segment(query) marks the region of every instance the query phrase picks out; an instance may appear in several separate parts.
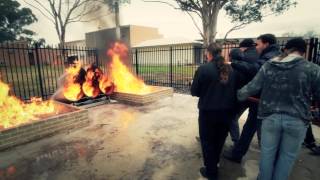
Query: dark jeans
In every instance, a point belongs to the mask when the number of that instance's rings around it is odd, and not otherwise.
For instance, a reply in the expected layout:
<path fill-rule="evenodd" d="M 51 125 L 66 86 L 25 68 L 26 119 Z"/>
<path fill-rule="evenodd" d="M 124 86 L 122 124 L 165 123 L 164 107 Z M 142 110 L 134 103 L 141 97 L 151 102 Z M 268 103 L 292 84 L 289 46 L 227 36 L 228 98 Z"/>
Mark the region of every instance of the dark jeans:
<path fill-rule="evenodd" d="M 258 105 L 257 103 L 249 102 L 248 101 L 249 113 L 247 119 L 243 127 L 243 129 L 239 140 L 234 147 L 232 151 L 233 156 L 241 159 L 247 152 L 250 146 L 252 140 L 256 131 L 258 131 L 258 135 L 259 143 L 261 138 L 260 139 L 261 122 L 262 121 L 257 118 Z"/>
<path fill-rule="evenodd" d="M 315 143 L 315 139 L 312 131 L 312 127 L 311 124 L 310 124 L 307 130 L 307 131 L 304 141 L 305 144 L 314 144 Z"/>
<path fill-rule="evenodd" d="M 232 119 L 230 127 L 230 134 L 231 138 L 235 145 L 237 143 L 240 137 L 240 136 L 239 119 L 243 113 L 249 106 L 247 102 L 243 102 L 245 103 L 240 103 L 237 108 L 235 112 L 234 118 Z"/>
<path fill-rule="evenodd" d="M 233 116 L 230 110 L 220 111 L 207 111 L 199 110 L 199 131 L 201 144 L 203 155 L 204 164 L 207 170 L 208 177 L 213 177 L 217 175 L 217 169 L 218 171 L 217 165 L 219 162 L 222 149 L 229 131 L 230 123 Z"/>

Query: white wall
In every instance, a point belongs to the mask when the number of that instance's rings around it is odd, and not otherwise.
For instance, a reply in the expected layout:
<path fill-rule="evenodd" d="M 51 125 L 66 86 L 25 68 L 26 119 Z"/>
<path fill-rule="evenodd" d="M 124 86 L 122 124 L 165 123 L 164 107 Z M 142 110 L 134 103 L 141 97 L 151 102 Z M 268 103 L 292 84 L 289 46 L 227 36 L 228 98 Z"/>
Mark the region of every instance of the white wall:
<path fill-rule="evenodd" d="M 154 47 L 140 47 L 133 49 L 133 64 L 137 63 L 136 62 L 136 56 L 135 52 L 137 49 L 138 53 L 138 64 L 141 65 L 169 65 L 171 60 L 171 55 L 172 57 L 172 64 L 175 65 L 186 65 L 195 64 L 196 59 L 195 54 L 196 49 L 200 49 L 191 44 L 189 45 L 173 45 Z M 172 56 L 171 53 L 171 47 L 172 49 Z"/>

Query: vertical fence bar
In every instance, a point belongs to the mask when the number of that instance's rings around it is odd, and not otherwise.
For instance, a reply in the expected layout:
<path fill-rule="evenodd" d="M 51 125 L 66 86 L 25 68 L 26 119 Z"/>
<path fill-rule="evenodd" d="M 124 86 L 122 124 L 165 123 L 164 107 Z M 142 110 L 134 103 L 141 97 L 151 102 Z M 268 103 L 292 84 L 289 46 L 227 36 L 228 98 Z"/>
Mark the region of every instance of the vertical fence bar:
<path fill-rule="evenodd" d="M 53 53 L 53 49 L 51 48 L 47 48 L 48 50 L 47 59 L 48 57 L 48 62 L 50 70 L 51 85 L 52 91 L 51 90 L 50 95 L 54 93 L 56 90 L 56 75 L 54 74 L 55 72 L 55 67 L 53 61 L 52 63 L 52 58 L 51 58 Z"/>
<path fill-rule="evenodd" d="M 2 50 L 2 55 L 4 62 L 4 64 L 5 68 L 4 66 L 5 72 L 5 74 L 6 78 L 8 84 L 9 82 L 8 72 L 7 65 L 7 60 L 5 58 L 5 48 L 3 43 L 0 47 Z M 2 79 L 3 77 L 2 78 L 3 74 L 0 74 L 1 76 Z"/>
<path fill-rule="evenodd" d="M 15 83 L 14 76 L 13 77 L 14 71 L 13 73 L 12 67 L 10 55 L 11 54 L 10 50 L 10 46 L 8 42 L 7 45 L 7 51 L 9 64 L 11 75 L 12 80 L 11 84 L 8 80 L 8 83 L 12 85 L 14 93 L 15 92 L 16 93 Z"/>
<path fill-rule="evenodd" d="M 41 69 L 39 55 L 39 48 L 37 43 L 35 46 L 36 59 L 38 71 L 39 82 L 40 88 L 41 97 L 44 98 L 43 86 L 42 79 Z"/>
<path fill-rule="evenodd" d="M 313 54 L 314 42 L 314 38 L 311 38 L 309 42 L 308 56 L 308 60 L 311 61 L 312 59 Z"/>
<path fill-rule="evenodd" d="M 19 61 L 20 69 L 20 74 L 22 78 L 20 79 L 22 79 L 23 95 L 23 99 L 27 99 L 26 90 L 25 82 L 24 79 L 25 77 L 23 75 L 23 67 L 26 68 L 27 68 L 26 64 L 22 64 L 21 51 L 22 49 L 22 55 L 23 53 L 23 45 L 21 48 L 19 44 L 17 44 L 17 50 L 19 58 L 18 57 Z"/>
<path fill-rule="evenodd" d="M 138 48 L 136 48 L 135 53 L 135 64 L 136 74 L 139 75 L 139 67 L 138 54 Z"/>
<path fill-rule="evenodd" d="M 19 48 L 15 47 L 19 45 L 17 44 L 18 45 L 12 44 L 13 59 L 14 63 L 14 67 L 17 80 L 18 86 L 17 91 L 18 89 L 19 95 L 19 97 L 22 98 L 22 94 L 21 89 L 22 88 L 20 83 L 20 79 L 18 70 L 18 66 L 19 66 L 17 62 L 18 61 L 19 61 L 18 59 L 19 55 L 18 57 L 16 53 L 18 52 L 16 50 Z M 18 96 L 17 92 L 16 91 L 16 96 Z"/>
<path fill-rule="evenodd" d="M 28 45 L 27 47 L 23 47 L 22 52 L 23 57 L 24 61 L 25 68 L 24 69 L 25 77 L 27 81 L 26 86 L 28 94 L 27 93 L 28 97 L 28 98 L 25 99 L 30 99 L 31 97 L 31 92 L 29 91 L 31 91 L 29 78 L 28 69 L 31 69 L 30 59 L 28 58 L 29 61 L 27 61 L 27 59 L 25 55 L 26 54 L 30 53 L 29 52 L 29 50 Z M 25 84 L 25 81 L 24 82 Z"/>
<path fill-rule="evenodd" d="M 170 58 L 170 87 L 173 87 L 173 56 L 172 52 L 173 50 L 171 45 L 170 48 L 169 54 Z"/>
<path fill-rule="evenodd" d="M 51 66 L 54 70 L 54 75 L 55 79 L 54 81 L 55 85 L 54 88 L 56 91 L 58 87 L 57 86 L 57 78 L 58 80 L 57 72 L 58 68 L 57 67 L 58 64 L 56 59 L 55 56 L 55 52 L 56 52 L 54 48 L 52 47 L 53 48 L 49 48 L 51 49 L 50 58 L 52 62 L 52 66 Z"/>
<path fill-rule="evenodd" d="M 319 44 L 319 39 L 317 38 L 315 38 L 314 45 L 314 49 L 312 50 L 314 50 L 313 54 L 313 58 L 312 61 L 316 63 L 318 54 Z"/>

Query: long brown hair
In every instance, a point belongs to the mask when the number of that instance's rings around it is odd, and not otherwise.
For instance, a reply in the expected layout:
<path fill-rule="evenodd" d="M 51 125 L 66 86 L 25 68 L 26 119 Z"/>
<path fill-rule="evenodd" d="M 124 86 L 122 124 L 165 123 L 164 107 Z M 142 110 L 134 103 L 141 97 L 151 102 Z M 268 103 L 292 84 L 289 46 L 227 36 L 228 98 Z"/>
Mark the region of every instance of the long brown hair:
<path fill-rule="evenodd" d="M 216 63 L 219 75 L 220 81 L 220 82 L 225 83 L 227 83 L 229 78 L 229 75 L 232 69 L 231 69 L 230 65 L 226 64 L 225 61 L 224 57 L 220 54 L 222 54 L 222 48 L 220 44 L 216 43 L 211 43 L 207 48 L 207 52 L 209 52 L 213 57 L 213 61 Z"/>

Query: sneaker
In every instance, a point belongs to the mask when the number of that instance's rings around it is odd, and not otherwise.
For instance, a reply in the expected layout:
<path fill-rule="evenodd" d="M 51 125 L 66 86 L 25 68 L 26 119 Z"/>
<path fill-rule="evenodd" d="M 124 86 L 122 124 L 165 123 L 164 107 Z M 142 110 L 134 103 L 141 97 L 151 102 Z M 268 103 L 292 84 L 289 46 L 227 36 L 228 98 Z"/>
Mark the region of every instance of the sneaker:
<path fill-rule="evenodd" d="M 309 149 L 313 152 L 310 154 L 320 156 L 320 146 L 317 147 L 317 146 L 313 148 L 311 148 Z"/>
<path fill-rule="evenodd" d="M 315 143 L 314 142 L 312 143 L 305 143 L 304 141 L 303 146 L 304 146 L 309 149 L 311 150 L 312 149 L 317 147 Z"/>
<path fill-rule="evenodd" d="M 223 156 L 224 158 L 230 161 L 237 163 L 241 163 L 242 159 L 242 158 L 235 157 L 232 152 L 232 150 L 226 150 L 228 151 L 224 151 Z"/>

